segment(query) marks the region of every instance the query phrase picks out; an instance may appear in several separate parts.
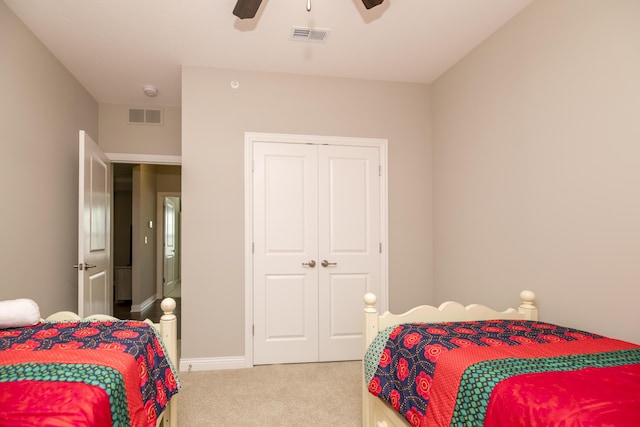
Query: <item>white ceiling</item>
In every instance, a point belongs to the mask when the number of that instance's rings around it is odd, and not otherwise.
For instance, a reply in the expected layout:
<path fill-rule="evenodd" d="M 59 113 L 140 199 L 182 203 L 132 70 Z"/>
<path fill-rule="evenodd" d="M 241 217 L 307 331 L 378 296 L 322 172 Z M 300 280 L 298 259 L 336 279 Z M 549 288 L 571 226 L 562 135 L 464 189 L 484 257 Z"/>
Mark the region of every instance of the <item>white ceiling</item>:
<path fill-rule="evenodd" d="M 307 13 L 305 0 L 264 0 L 255 19 L 241 20 L 232 15 L 236 0 L 4 0 L 14 12 L 100 103 L 147 105 L 180 105 L 180 79 L 182 65 L 410 82 L 430 83 L 530 3 L 533 0 L 386 0 L 379 6 L 366 10 L 360 0 L 311 0 L 312 10 Z M 331 31 L 324 44 L 289 40 L 292 26 L 326 29 Z M 147 98 L 141 90 L 146 83 L 156 86 L 159 90 L 157 98 Z"/>

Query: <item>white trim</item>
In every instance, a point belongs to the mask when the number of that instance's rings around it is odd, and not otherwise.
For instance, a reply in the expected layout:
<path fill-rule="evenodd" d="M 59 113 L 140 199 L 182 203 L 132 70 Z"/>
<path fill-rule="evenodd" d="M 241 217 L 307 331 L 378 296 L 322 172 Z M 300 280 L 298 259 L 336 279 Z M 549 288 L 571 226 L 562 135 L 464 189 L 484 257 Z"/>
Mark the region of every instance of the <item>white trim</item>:
<path fill-rule="evenodd" d="M 381 281 L 379 306 L 383 312 L 388 311 L 388 307 L 389 277 L 388 273 L 389 253 L 388 215 L 388 140 L 385 139 L 379 146 L 380 160 L 380 165 L 382 169 L 380 172 L 380 203 L 381 209 L 380 214 L 382 254 L 381 269 Z"/>
<path fill-rule="evenodd" d="M 180 358 L 179 371 L 182 372 L 207 371 L 215 370 L 236 369 L 247 368 L 245 357 L 241 356 L 237 356 L 235 357 L 198 358 Z"/>
<path fill-rule="evenodd" d="M 281 143 L 343 145 L 376 147 L 379 149 L 381 170 L 380 195 L 381 209 L 380 216 L 381 224 L 382 256 L 380 278 L 381 282 L 380 293 L 378 300 L 380 312 L 388 311 L 388 286 L 389 282 L 388 271 L 389 254 L 388 217 L 388 140 L 379 138 L 366 138 L 291 134 L 280 134 L 249 132 L 245 132 L 244 153 L 245 207 L 245 302 L 245 367 L 253 367 L 253 259 L 253 229 L 252 222 L 253 204 L 253 181 L 252 172 L 253 168 L 252 149 L 254 143 L 261 142 Z"/>
<path fill-rule="evenodd" d="M 109 160 L 114 163 L 132 163 L 151 164 L 174 165 L 182 165 L 182 160 L 181 156 L 163 155 L 142 154 L 124 153 L 105 153 Z"/>
<path fill-rule="evenodd" d="M 181 156 L 160 155 L 148 154 L 118 153 L 104 153 L 111 163 L 132 163 L 164 165 L 182 165 L 182 160 Z M 132 305 L 131 312 L 139 312 L 147 308 L 155 301 L 155 297 L 149 297 L 151 298 L 139 305 Z M 110 236 L 112 248 L 113 248 L 113 214 L 111 220 L 111 229 Z M 111 208 L 113 213 L 113 198 L 111 196 Z M 113 263 L 111 259 L 110 266 L 111 271 L 113 271 Z M 156 298 L 158 292 L 156 282 Z M 111 190 L 113 194 L 113 187 Z"/>
<path fill-rule="evenodd" d="M 248 133 L 245 133 L 244 154 L 244 172 L 245 214 L 244 223 L 245 227 L 244 234 L 245 238 L 244 247 L 245 252 L 244 263 L 245 275 L 244 279 L 245 283 L 245 342 L 244 346 L 245 352 L 245 367 L 253 367 L 253 284 L 252 280 L 253 272 L 253 226 L 252 222 L 253 204 L 253 187 L 252 182 L 253 168 L 252 147 L 253 141 Z"/>
<path fill-rule="evenodd" d="M 136 313 L 141 312 L 152 306 L 155 303 L 156 299 L 155 295 L 152 296 L 148 298 L 139 305 L 135 304 L 131 306 L 131 312 L 135 312 Z"/>
<path fill-rule="evenodd" d="M 317 144 L 346 145 L 359 146 L 374 146 L 379 147 L 387 145 L 388 139 L 352 137 L 328 136 L 311 135 L 289 134 L 275 134 L 267 133 L 245 132 L 245 149 L 247 142 L 254 143 L 258 142 L 287 143 L 310 144 L 308 143 Z"/>

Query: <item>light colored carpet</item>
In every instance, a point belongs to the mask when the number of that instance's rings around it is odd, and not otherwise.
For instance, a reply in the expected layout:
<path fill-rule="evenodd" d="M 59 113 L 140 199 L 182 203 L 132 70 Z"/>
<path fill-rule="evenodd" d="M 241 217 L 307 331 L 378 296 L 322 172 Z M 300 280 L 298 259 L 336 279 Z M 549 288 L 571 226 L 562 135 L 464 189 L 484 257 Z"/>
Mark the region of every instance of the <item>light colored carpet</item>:
<path fill-rule="evenodd" d="M 178 423 L 180 427 L 221 427 L 320 426 L 353 427 L 361 426 L 361 401 L 362 363 L 358 361 L 257 366 L 252 368 L 232 370 L 179 372 L 182 388 L 179 397 Z"/>

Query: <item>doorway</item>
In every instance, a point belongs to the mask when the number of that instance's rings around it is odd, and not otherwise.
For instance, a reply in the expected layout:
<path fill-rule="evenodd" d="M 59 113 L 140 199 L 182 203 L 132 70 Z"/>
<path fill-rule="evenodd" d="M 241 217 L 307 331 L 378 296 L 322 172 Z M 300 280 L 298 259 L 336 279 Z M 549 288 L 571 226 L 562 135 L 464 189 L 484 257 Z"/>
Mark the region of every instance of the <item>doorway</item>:
<path fill-rule="evenodd" d="M 114 316 L 122 318 L 148 318 L 157 323 L 162 313 L 158 306 L 164 296 L 173 296 L 178 304 L 180 296 L 179 275 L 179 256 L 174 256 L 172 265 L 174 278 L 171 295 L 165 295 L 163 287 L 158 285 L 158 281 L 162 282 L 164 267 L 160 254 L 164 253 L 164 212 L 158 212 L 157 199 L 163 200 L 165 194 L 179 201 L 181 185 L 181 165 L 172 165 L 137 163 L 117 163 L 113 162 L 113 258 L 114 280 Z M 172 227 L 179 230 L 180 224 L 179 208 L 172 217 Z M 171 237 L 173 246 L 177 250 L 179 246 L 175 230 Z"/>
<path fill-rule="evenodd" d="M 245 349 L 251 364 L 291 363 L 358 359 L 361 355 L 361 310 L 364 293 L 373 292 L 381 296 L 380 307 L 386 307 L 387 283 L 387 267 L 386 140 L 372 139 L 246 133 L 245 138 L 245 182 L 249 184 L 245 195 L 246 211 L 246 312 L 248 328 Z"/>

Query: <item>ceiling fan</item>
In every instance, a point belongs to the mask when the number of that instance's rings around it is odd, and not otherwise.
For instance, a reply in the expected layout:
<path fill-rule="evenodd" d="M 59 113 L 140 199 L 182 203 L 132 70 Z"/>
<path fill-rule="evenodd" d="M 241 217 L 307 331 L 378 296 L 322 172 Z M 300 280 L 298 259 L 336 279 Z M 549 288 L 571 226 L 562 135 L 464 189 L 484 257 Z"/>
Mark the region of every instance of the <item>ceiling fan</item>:
<path fill-rule="evenodd" d="M 262 0 L 237 0 L 236 6 L 233 11 L 233 15 L 234 15 L 241 19 L 250 19 L 255 17 L 257 11 L 261 4 Z M 385 0 L 362 0 L 363 3 L 366 9 L 370 9 L 382 3 Z M 310 10 L 310 0 L 308 0 L 307 5 L 307 9 Z"/>

